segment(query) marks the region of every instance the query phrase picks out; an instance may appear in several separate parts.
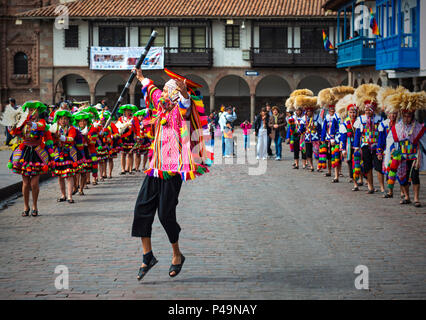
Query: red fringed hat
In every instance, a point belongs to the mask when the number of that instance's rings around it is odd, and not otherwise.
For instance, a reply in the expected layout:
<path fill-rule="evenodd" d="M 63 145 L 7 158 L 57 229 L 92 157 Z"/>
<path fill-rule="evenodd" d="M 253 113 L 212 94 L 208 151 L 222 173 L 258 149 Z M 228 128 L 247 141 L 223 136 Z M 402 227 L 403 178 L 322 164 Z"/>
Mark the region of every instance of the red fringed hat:
<path fill-rule="evenodd" d="M 195 82 L 180 75 L 171 71 L 166 68 L 164 68 L 165 73 L 171 78 L 176 80 L 177 79 L 182 80 L 182 81 L 186 80 L 186 84 L 188 88 L 190 88 L 194 90 L 198 88 L 202 88 L 203 86 Z"/>

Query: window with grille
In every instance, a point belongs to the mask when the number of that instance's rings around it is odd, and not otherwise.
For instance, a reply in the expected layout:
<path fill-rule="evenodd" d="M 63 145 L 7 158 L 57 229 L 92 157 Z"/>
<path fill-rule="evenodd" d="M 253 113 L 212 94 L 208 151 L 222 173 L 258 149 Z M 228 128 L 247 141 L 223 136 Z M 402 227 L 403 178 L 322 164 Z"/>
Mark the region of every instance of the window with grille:
<path fill-rule="evenodd" d="M 75 26 L 69 26 L 69 28 L 64 30 L 65 34 L 65 47 L 68 48 L 75 48 L 79 46 L 79 29 L 77 25 L 73 25 Z"/>
<path fill-rule="evenodd" d="M 285 49 L 287 46 L 287 39 L 288 37 L 287 28 L 283 27 L 260 27 L 260 48 L 265 49 Z"/>
<path fill-rule="evenodd" d="M 124 27 L 99 27 L 99 46 L 104 47 L 125 47 L 126 45 L 126 28 Z"/>
<path fill-rule="evenodd" d="M 240 46 L 240 27 L 238 26 L 227 26 L 225 27 L 226 39 L 226 48 L 239 48 Z"/>
<path fill-rule="evenodd" d="M 14 74 L 20 75 L 27 74 L 28 74 L 28 58 L 26 54 L 22 52 L 19 52 L 15 54 L 14 59 Z"/>
<path fill-rule="evenodd" d="M 205 27 L 180 27 L 179 30 L 179 45 L 180 51 L 187 52 L 205 52 L 206 44 L 206 31 Z"/>
<path fill-rule="evenodd" d="M 154 29 L 156 30 L 158 34 L 154 41 L 153 47 L 164 47 L 165 45 L 165 27 L 154 27 L 156 28 L 150 27 L 140 27 L 139 30 L 139 46 L 140 46 L 144 47 L 147 43 Z"/>

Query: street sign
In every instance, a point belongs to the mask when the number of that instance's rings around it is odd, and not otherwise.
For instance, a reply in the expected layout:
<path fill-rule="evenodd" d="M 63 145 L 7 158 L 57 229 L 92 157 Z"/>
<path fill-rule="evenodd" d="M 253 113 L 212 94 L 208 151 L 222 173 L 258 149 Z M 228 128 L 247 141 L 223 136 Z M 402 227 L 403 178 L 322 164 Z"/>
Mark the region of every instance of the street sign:
<path fill-rule="evenodd" d="M 245 70 L 245 75 L 248 76 L 258 76 L 259 74 L 259 72 L 257 71 L 251 71 L 247 70 L 246 72 Z"/>

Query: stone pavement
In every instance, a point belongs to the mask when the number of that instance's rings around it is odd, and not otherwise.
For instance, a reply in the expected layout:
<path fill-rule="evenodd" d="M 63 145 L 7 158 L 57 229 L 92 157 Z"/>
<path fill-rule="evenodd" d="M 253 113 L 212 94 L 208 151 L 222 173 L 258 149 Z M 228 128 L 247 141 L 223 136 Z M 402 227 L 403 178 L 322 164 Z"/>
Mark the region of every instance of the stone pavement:
<path fill-rule="evenodd" d="M 39 207 L 42 216 L 21 218 L 22 197 L 12 206 L 0 212 L 0 299 L 309 299 L 409 299 L 426 297 L 426 268 L 425 233 L 426 191 L 423 186 L 422 197 L 425 207 L 399 206 L 399 199 L 382 199 L 379 194 L 367 195 L 363 192 L 354 193 L 344 177 L 340 184 L 333 184 L 319 173 L 291 169 L 292 157 L 286 145 L 283 162 L 268 160 L 266 175 L 248 175 L 249 164 L 218 164 L 207 174 L 183 185 L 177 212 L 182 229 L 180 242 L 182 251 L 187 259 L 180 275 L 174 279 L 169 278 L 168 269 L 171 262 L 171 251 L 165 233 L 156 217 L 153 230 L 153 251 L 159 261 L 142 282 L 135 280 L 142 255 L 139 240 L 130 236 L 134 203 L 144 175 L 120 176 L 117 160 L 114 178 L 90 187 L 85 196 L 75 196 L 76 204 L 57 203 L 58 187 L 55 178 L 43 183 Z M 353 284 L 357 275 L 354 271 L 359 264 L 369 268 L 369 290 L 357 290 Z M 55 289 L 55 268 L 60 264 L 69 268 L 69 290 Z"/>

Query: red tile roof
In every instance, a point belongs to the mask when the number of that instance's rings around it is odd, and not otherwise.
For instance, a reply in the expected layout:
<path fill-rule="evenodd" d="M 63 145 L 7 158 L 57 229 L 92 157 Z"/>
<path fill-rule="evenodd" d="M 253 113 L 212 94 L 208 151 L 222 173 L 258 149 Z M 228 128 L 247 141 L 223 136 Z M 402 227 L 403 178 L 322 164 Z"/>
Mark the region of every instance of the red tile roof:
<path fill-rule="evenodd" d="M 262 17 L 300 17 L 325 16 L 325 11 L 322 7 L 328 0 L 78 0 L 76 1 L 64 4 L 68 7 L 70 17 L 121 17 L 125 18 L 134 17 L 145 17 L 149 18 L 162 17 L 193 17 L 197 18 L 212 17 L 245 17 L 249 18 Z M 17 14 L 21 17 L 55 17 L 60 14 L 54 12 L 57 5 L 52 5 Z"/>

